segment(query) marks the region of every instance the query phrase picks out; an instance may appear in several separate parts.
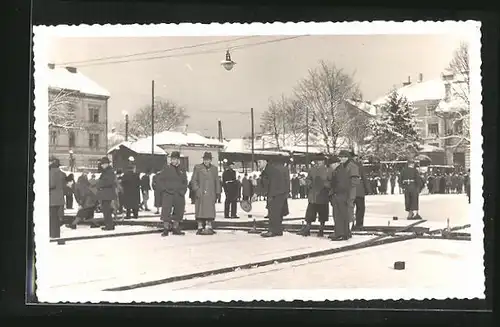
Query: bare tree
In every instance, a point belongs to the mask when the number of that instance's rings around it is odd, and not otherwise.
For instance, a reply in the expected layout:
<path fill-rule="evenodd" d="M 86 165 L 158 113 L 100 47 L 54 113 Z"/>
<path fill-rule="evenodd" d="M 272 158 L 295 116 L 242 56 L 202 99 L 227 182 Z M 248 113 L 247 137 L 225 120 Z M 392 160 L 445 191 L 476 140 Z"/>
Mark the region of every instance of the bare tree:
<path fill-rule="evenodd" d="M 48 115 L 49 121 L 49 127 L 66 130 L 79 129 L 81 128 L 81 121 L 77 119 L 76 111 L 79 100 L 79 92 L 61 89 L 59 90 L 50 88 L 49 93 Z"/>
<path fill-rule="evenodd" d="M 305 107 L 302 102 L 298 99 L 294 98 L 290 99 L 283 98 L 284 121 L 286 128 L 287 141 L 295 146 L 305 142 L 306 123 L 305 118 Z"/>
<path fill-rule="evenodd" d="M 280 135 L 283 136 L 284 118 L 284 112 L 283 107 L 280 102 L 270 99 L 268 107 L 266 111 L 262 114 L 261 119 L 261 129 L 264 134 L 269 134 L 273 136 L 275 142 L 275 146 L 279 149 L 281 149 Z"/>
<path fill-rule="evenodd" d="M 185 124 L 185 122 L 189 117 L 186 113 L 186 109 L 183 107 L 170 100 L 163 99 L 159 97 L 155 99 L 154 118 L 154 127 L 155 133 L 171 130 L 179 127 Z M 146 137 L 151 136 L 152 128 L 152 114 L 151 105 L 147 105 L 143 107 L 131 117 L 128 128 L 129 134 L 138 137 Z M 121 122 L 119 126 L 119 131 L 125 131 L 124 122 Z"/>
<path fill-rule="evenodd" d="M 295 91 L 297 98 L 306 106 L 308 106 L 312 120 L 309 125 L 310 132 L 321 135 L 327 152 L 331 153 L 336 151 L 338 145 L 339 137 L 347 135 L 349 131 L 349 126 L 352 122 L 352 119 L 347 112 L 345 103 L 347 99 L 358 98 L 360 94 L 358 86 L 354 81 L 353 76 L 346 73 L 341 69 L 337 68 L 334 64 L 321 61 L 318 68 L 310 70 L 307 78 L 300 81 Z"/>
<path fill-rule="evenodd" d="M 439 139 L 444 140 L 445 158 L 447 164 L 453 164 L 453 154 L 457 147 L 464 145 L 468 146 L 470 143 L 470 80 L 469 49 L 467 43 L 462 43 L 455 51 L 447 70 L 452 75 L 452 79 L 445 82 L 446 92 L 446 97 L 438 106 L 434 113 L 443 120 L 444 130 Z"/>

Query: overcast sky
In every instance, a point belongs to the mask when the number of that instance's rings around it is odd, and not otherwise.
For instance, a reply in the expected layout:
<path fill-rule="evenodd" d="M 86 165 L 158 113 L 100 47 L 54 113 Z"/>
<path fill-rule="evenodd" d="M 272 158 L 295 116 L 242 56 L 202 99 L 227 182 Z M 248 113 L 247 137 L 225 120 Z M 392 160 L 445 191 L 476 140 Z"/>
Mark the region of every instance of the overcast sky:
<path fill-rule="evenodd" d="M 410 76 L 415 81 L 422 72 L 424 80 L 438 78 L 451 59 L 453 52 L 462 40 L 460 35 L 434 35 L 408 36 L 381 35 L 377 36 L 309 36 L 240 49 L 232 52 L 232 59 L 238 64 L 229 73 L 219 65 L 225 56 L 224 48 L 282 38 L 282 36 L 265 36 L 230 42 L 237 37 L 173 37 L 151 38 L 66 38 L 54 39 L 50 51 L 51 62 L 62 63 L 166 49 L 222 40 L 229 40 L 220 44 L 151 55 L 147 56 L 173 55 L 214 49 L 219 51 L 204 54 L 92 66 L 82 66 L 78 69 L 110 92 L 109 107 L 110 127 L 122 119 L 123 110 L 132 115 L 138 108 L 151 102 L 151 80 L 155 79 L 157 96 L 168 98 L 186 107 L 189 116 L 188 131 L 217 136 L 217 118 L 222 120 L 224 137 L 233 138 L 248 134 L 250 130 L 250 116 L 238 112 L 244 111 L 249 113 L 252 106 L 255 110 L 256 131 L 259 130 L 259 117 L 266 108 L 269 99 L 289 94 L 300 79 L 306 76 L 308 69 L 317 67 L 319 60 L 331 61 L 348 72 L 354 73 L 365 100 L 374 100 L 388 92 L 394 85 L 399 85 Z"/>

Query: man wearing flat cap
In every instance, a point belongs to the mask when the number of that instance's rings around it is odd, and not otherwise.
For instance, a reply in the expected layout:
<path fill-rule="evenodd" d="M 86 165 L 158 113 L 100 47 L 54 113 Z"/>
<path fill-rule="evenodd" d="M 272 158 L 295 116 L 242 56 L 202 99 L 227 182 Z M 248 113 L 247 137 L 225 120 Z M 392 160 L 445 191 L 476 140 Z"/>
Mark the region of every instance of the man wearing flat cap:
<path fill-rule="evenodd" d="M 186 172 L 180 165 L 180 153 L 177 151 L 173 151 L 170 155 L 170 164 L 166 164 L 157 177 L 157 191 L 161 194 L 162 204 L 161 218 L 163 222 L 164 228 L 162 236 L 168 236 L 170 232 L 174 235 L 185 235 L 185 233 L 180 229 L 180 223 L 183 218 L 185 210 L 185 196 L 188 186 L 188 181 Z"/>
<path fill-rule="evenodd" d="M 423 181 L 418 171 L 415 167 L 415 161 L 412 159 L 407 159 L 407 166 L 402 170 L 401 175 L 401 180 L 405 198 L 405 209 L 408 213 L 407 219 L 412 220 L 418 219 L 422 219 L 418 213 L 419 207 L 419 194 L 421 190 L 423 185 Z"/>
<path fill-rule="evenodd" d="M 116 197 L 116 177 L 112 167 L 110 166 L 110 162 L 107 157 L 103 157 L 100 161 L 101 173 L 97 182 L 97 192 L 96 194 L 97 198 L 101 203 L 101 208 L 104 218 L 104 226 L 102 229 L 107 231 L 114 230 L 114 224 L 112 218 L 112 212 L 111 203 Z"/>
<path fill-rule="evenodd" d="M 357 186 L 359 183 L 359 171 L 358 166 L 352 161 L 352 153 L 349 151 L 341 150 L 338 155 L 340 163 L 332 173 L 330 178 L 332 194 L 331 201 L 334 208 L 334 214 L 335 232 L 329 238 L 335 241 L 347 240 L 351 238 L 350 223 L 354 218 L 354 214 L 353 209 Z"/>
<path fill-rule="evenodd" d="M 240 189 L 239 182 L 237 179 L 235 170 L 234 169 L 234 162 L 227 162 L 227 169 L 223 172 L 222 177 L 223 189 L 225 194 L 224 211 L 224 218 L 238 218 L 236 214 L 237 208 L 237 197 L 238 199 Z"/>
<path fill-rule="evenodd" d="M 203 163 L 199 164 L 194 167 L 191 182 L 192 188 L 195 195 L 195 215 L 198 225 L 197 235 L 213 235 L 215 232 L 212 227 L 212 223 L 215 219 L 216 213 L 215 207 L 216 201 L 221 191 L 220 180 L 218 176 L 218 170 L 216 166 L 212 165 L 212 154 L 209 152 L 205 152 L 203 156 Z"/>

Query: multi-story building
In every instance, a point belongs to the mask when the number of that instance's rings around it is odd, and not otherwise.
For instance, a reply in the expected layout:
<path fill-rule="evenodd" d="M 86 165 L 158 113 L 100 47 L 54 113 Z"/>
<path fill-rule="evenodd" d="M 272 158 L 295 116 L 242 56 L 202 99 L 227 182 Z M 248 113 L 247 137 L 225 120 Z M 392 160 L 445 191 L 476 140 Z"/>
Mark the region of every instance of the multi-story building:
<path fill-rule="evenodd" d="M 446 137 L 452 135 L 461 135 L 463 130 L 463 122 L 455 119 L 452 112 L 445 114 L 441 109 L 451 103 L 456 101 L 456 95 L 453 91 L 455 85 L 463 82 L 451 73 L 444 73 L 439 79 L 424 81 L 422 73 L 416 82 L 412 82 L 410 76 L 407 82 L 403 83 L 403 86 L 397 89 L 398 94 L 405 97 L 411 103 L 415 110 L 419 123 L 418 127 L 422 141 L 423 148 L 422 152 L 430 156 L 434 164 L 455 164 L 468 168 L 469 146 L 459 137 Z M 388 94 L 373 102 L 377 109 L 377 115 L 382 114 L 382 107 L 387 102 Z"/>
<path fill-rule="evenodd" d="M 108 114 L 108 100 L 110 96 L 109 92 L 87 77 L 73 67 L 56 67 L 49 63 L 49 88 L 49 154 L 57 157 L 61 162 L 62 166 L 70 166 L 70 153 L 74 160 L 74 168 L 96 168 L 98 160 L 106 155 L 108 146 L 107 132 Z"/>

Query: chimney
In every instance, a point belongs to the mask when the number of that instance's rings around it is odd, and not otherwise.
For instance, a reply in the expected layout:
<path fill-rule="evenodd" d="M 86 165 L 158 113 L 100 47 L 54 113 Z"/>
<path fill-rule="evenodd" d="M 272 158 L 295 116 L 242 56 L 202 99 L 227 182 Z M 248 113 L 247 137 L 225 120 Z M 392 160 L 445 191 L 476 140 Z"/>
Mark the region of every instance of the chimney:
<path fill-rule="evenodd" d="M 66 70 L 71 73 L 77 73 L 77 68 L 73 67 L 66 67 Z"/>
<path fill-rule="evenodd" d="M 423 80 L 423 74 L 421 73 L 420 72 L 418 81 L 420 84 Z"/>
<path fill-rule="evenodd" d="M 53 63 L 49 63 L 48 65 L 49 69 L 54 69 L 55 68 L 55 64 Z"/>
<path fill-rule="evenodd" d="M 408 81 L 403 83 L 403 86 L 406 86 L 411 84 L 411 78 L 412 77 L 408 76 Z"/>

